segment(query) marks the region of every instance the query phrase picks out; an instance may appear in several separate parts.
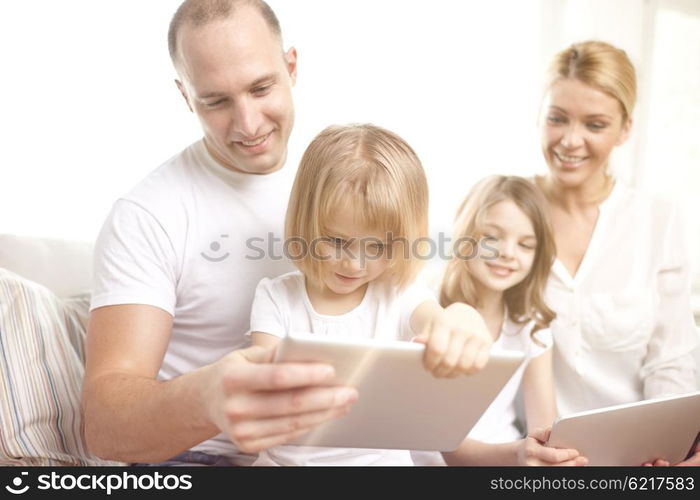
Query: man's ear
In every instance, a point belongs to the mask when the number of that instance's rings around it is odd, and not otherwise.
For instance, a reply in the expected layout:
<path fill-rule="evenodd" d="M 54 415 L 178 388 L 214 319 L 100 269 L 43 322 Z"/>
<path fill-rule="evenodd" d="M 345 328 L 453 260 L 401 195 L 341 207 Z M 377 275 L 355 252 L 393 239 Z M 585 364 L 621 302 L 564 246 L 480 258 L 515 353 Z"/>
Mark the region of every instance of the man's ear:
<path fill-rule="evenodd" d="M 175 82 L 188 107 L 191 112 L 194 112 L 192 107 L 190 103 L 184 86 L 181 81 L 176 79 Z"/>
<path fill-rule="evenodd" d="M 621 145 L 625 143 L 629 137 L 632 127 L 633 121 L 631 117 L 626 120 L 627 121 L 623 124 L 620 136 L 616 144 L 617 146 Z"/>
<path fill-rule="evenodd" d="M 288 73 L 290 76 L 293 86 L 296 82 L 297 72 L 297 53 L 296 49 L 292 46 L 285 54 L 285 60 L 287 68 Z"/>

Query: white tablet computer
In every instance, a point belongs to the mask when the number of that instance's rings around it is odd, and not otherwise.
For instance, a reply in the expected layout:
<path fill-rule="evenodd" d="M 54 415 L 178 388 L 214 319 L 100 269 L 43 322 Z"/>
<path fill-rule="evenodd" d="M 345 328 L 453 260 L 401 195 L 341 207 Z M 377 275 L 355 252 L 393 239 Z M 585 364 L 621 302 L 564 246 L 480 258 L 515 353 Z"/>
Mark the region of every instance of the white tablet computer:
<path fill-rule="evenodd" d="M 557 420 L 552 429 L 548 445 L 560 448 L 574 448 L 589 459 L 589 465 L 637 466 L 661 457 L 675 464 L 686 457 L 700 429 L 700 391 L 689 394 L 608 407 L 568 415 Z"/>
<path fill-rule="evenodd" d="M 422 360 L 424 346 L 418 343 L 364 339 L 340 339 L 308 334 L 293 334 L 282 339 L 277 349 L 276 361 L 321 362 L 335 366 L 337 385 L 352 386 L 358 388 L 359 398 L 347 415 L 321 425 L 292 443 L 314 446 L 453 451 L 462 441 L 519 366 L 524 357 L 521 353 L 511 352 L 493 353 L 486 367 L 478 373 L 451 379 L 435 377 L 424 368 Z"/>

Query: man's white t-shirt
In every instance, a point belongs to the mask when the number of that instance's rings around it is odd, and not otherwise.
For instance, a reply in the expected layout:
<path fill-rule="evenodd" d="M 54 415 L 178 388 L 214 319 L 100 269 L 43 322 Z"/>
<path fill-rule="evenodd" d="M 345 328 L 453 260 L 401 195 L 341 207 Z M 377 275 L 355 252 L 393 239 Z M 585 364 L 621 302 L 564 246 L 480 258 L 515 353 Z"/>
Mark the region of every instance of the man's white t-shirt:
<path fill-rule="evenodd" d="M 305 279 L 301 272 L 295 271 L 273 279 L 262 279 L 257 288 L 251 316 L 251 330 L 282 337 L 289 333 L 312 333 L 322 336 L 372 338 L 386 340 L 411 340 L 414 334 L 410 326 L 410 317 L 417 306 L 426 301 L 436 301 L 429 288 L 416 283 L 401 291 L 387 280 L 377 280 L 370 282 L 361 303 L 349 312 L 339 315 L 324 315 L 315 311 L 306 292 Z M 255 465 L 413 465 L 409 450 L 349 449 L 303 446 L 278 446 L 261 453 Z"/>
<path fill-rule="evenodd" d="M 95 247 L 94 284 L 91 308 L 121 304 L 143 304 L 158 307 L 173 316 L 172 335 L 158 376 L 158 380 L 168 380 L 214 362 L 233 350 L 247 346 L 250 312 L 256 285 L 262 278 L 276 276 L 293 268 L 282 252 L 284 216 L 295 170 L 288 167 L 267 175 L 242 174 L 225 168 L 212 159 L 201 139 L 171 159 L 150 174 L 129 193 L 116 202 L 101 231 Z M 235 456 L 238 452 L 230 441 L 222 434 L 193 448 L 206 453 Z"/>

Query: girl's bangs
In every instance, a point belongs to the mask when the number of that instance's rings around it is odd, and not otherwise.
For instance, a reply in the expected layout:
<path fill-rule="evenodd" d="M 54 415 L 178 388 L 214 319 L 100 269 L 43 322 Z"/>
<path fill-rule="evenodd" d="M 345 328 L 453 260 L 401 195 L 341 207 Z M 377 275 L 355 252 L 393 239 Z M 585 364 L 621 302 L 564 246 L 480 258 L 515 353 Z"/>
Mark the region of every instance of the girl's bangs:
<path fill-rule="evenodd" d="M 329 221 L 333 220 L 338 213 L 352 213 L 354 220 L 362 222 L 371 230 L 382 233 L 391 233 L 395 238 L 403 236 L 404 230 L 399 202 L 395 195 L 384 182 L 355 181 L 350 180 L 339 183 L 322 202 L 320 218 L 321 228 L 325 233 Z"/>

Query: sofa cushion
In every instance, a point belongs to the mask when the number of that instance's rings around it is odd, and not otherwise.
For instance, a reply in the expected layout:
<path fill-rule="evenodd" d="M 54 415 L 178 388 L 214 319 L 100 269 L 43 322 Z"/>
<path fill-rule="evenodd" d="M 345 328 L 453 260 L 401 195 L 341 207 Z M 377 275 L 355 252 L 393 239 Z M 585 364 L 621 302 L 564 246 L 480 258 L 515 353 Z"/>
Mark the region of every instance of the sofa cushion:
<path fill-rule="evenodd" d="M 63 301 L 44 286 L 32 282 L 4 269 L 0 269 L 0 465 L 119 465 L 114 462 L 107 462 L 93 456 L 87 451 L 82 434 L 80 408 L 81 385 L 84 372 L 84 343 L 89 297 L 85 296 Z"/>
<path fill-rule="evenodd" d="M 90 243 L 53 239 L 0 234 L 0 267 L 8 270 L 30 280 L 44 285 L 60 297 L 67 297 L 78 294 L 90 289 L 91 283 L 93 245 Z"/>

